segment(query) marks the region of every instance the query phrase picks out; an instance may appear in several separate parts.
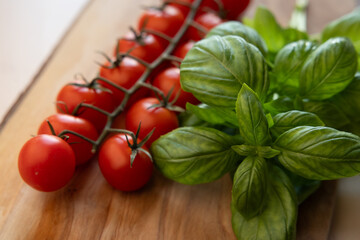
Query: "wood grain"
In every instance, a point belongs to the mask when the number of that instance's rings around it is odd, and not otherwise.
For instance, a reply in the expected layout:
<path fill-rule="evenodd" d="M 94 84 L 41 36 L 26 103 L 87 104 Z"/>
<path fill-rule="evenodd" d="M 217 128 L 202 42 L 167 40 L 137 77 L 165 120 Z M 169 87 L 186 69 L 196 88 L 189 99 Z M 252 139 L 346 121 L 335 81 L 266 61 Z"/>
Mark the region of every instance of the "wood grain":
<path fill-rule="evenodd" d="M 0 157 L 1 161 L 0 176 L 0 239 L 141 239 L 235 239 L 231 226 L 230 202 L 231 190 L 231 182 L 228 175 L 213 183 L 191 186 L 182 185 L 165 179 L 158 173 L 154 174 L 152 181 L 141 191 L 133 193 L 123 193 L 115 190 L 108 185 L 102 176 L 95 159 L 90 163 L 77 169 L 76 176 L 66 188 L 54 193 L 43 193 L 35 191 L 22 182 L 17 170 L 17 156 L 22 144 L 37 132 L 37 127 L 44 118 L 55 112 L 54 102 L 56 94 L 63 85 L 73 79 L 74 74 L 80 72 L 90 79 L 97 73 L 97 66 L 91 62 L 99 58 L 95 53 L 96 49 L 110 53 L 115 43 L 115 39 L 125 33 L 130 25 L 134 25 L 141 12 L 140 6 L 156 4 L 155 0 L 128 1 L 124 0 L 93 0 L 59 45 L 11 115 L 0 134 Z M 289 11 L 295 2 L 291 1 L 259 0 L 253 2 L 248 14 L 252 13 L 255 6 L 261 2 L 269 6 L 285 25 L 290 16 Z M 303 220 L 318 231 L 326 238 L 329 225 L 323 226 L 316 223 L 311 215 Z M 321 197 L 311 201 L 312 208 L 303 208 L 302 211 L 312 211 L 319 206 L 333 207 L 332 201 L 324 203 Z M 329 12 L 323 12 L 322 16 L 348 11 L 347 5 L 343 3 Z M 309 16 L 314 31 L 319 31 L 320 26 L 313 16 Z M 317 0 L 328 4 L 333 1 Z M 332 198 L 333 193 L 323 193 Z M 298 230 L 299 234 L 303 231 L 301 226 Z M 330 219 L 331 213 L 325 216 Z"/>

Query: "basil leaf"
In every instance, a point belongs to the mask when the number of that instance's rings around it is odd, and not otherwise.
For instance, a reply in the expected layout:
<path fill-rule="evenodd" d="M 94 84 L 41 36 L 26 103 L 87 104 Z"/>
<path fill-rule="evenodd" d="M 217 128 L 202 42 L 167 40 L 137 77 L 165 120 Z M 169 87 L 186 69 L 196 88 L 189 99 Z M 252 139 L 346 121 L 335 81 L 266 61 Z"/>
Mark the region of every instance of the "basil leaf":
<path fill-rule="evenodd" d="M 357 9 L 350 13 L 341 17 L 341 18 L 337 19 L 333 21 L 325 27 L 322 33 L 322 41 L 325 41 L 333 37 L 341 36 L 346 37 L 350 39 L 354 45 L 356 50 L 358 53 L 358 62 L 360 62 L 360 8 L 357 8 Z M 359 63 L 358 69 L 360 70 L 360 65 Z"/>
<path fill-rule="evenodd" d="M 274 144 L 274 148 L 282 152 L 278 157 L 281 164 L 289 170 L 299 175 L 309 179 L 320 180 L 324 180 L 335 179 L 354 176 L 360 173 L 360 137 L 346 132 L 339 131 L 335 129 L 326 127 L 322 127 L 300 126 L 292 129 L 280 135 Z"/>
<path fill-rule="evenodd" d="M 283 30 L 283 33 L 286 43 L 289 43 L 294 42 L 300 40 L 308 40 L 309 37 L 307 33 L 299 30 L 295 28 L 290 27 Z"/>
<path fill-rule="evenodd" d="M 286 240 L 295 239 L 297 212 L 297 203 L 296 194 L 289 178 L 280 168 L 271 164 L 269 175 L 269 181 L 267 195 L 267 201 L 262 212 L 257 216 L 248 220 L 237 211 L 234 202 L 232 202 L 232 224 L 235 235 L 239 239 L 264 240 L 266 239 L 271 240 Z"/>
<path fill-rule="evenodd" d="M 255 92 L 251 89 L 244 83 L 238 95 L 238 98 L 236 104 L 236 114 L 238 118 L 239 122 L 239 126 L 240 134 L 244 139 L 246 144 L 255 145 L 266 145 L 270 140 L 268 123 L 262 107 L 262 105 Z"/>
<path fill-rule="evenodd" d="M 247 219 L 249 219 L 257 215 L 262 209 L 266 201 L 266 196 L 268 177 L 267 175 L 268 171 L 268 167 L 265 159 L 261 157 L 255 156 L 247 156 L 239 166 L 235 173 L 232 191 L 232 201 L 236 209 Z"/>
<path fill-rule="evenodd" d="M 199 118 L 203 120 L 212 124 L 218 124 L 236 126 L 238 125 L 238 121 L 236 115 L 234 111 L 230 109 L 211 106 L 209 106 L 205 104 L 200 104 L 197 106 L 187 103 L 186 108 L 188 110 L 193 113 Z"/>
<path fill-rule="evenodd" d="M 224 133 L 214 129 L 202 127 L 185 127 L 178 128 L 171 132 L 164 135 L 154 142 L 151 147 L 151 151 L 155 164 L 164 176 L 181 183 L 188 184 L 195 184 L 211 182 L 221 177 L 236 167 L 240 158 L 230 147 L 236 143 L 235 139 Z"/>
<path fill-rule="evenodd" d="M 299 79 L 300 71 L 306 59 L 312 51 L 316 48 L 315 44 L 309 41 L 302 40 L 288 44 L 280 50 L 276 56 L 274 64 L 273 72 L 276 76 L 276 81 L 279 86 L 279 90 L 283 89 L 285 85 L 290 86 L 297 89 L 299 85 Z"/>
<path fill-rule="evenodd" d="M 352 82 L 348 85 L 346 89 L 332 98 L 331 97 L 330 102 L 336 105 L 347 116 L 353 120 L 360 120 L 360 73 L 359 73 L 357 74 L 356 74 Z"/>
<path fill-rule="evenodd" d="M 304 111 L 311 112 L 315 114 L 324 122 L 326 126 L 337 128 L 341 128 L 341 127 L 350 123 L 350 119 L 346 116 L 342 110 L 342 106 L 339 106 L 327 100 L 325 101 L 313 101 L 307 102 L 307 101 L 303 103 L 304 108 L 303 106 Z"/>
<path fill-rule="evenodd" d="M 226 36 L 224 37 L 214 36 L 203 40 L 196 43 L 186 56 L 181 65 L 181 84 L 183 89 L 192 93 L 202 102 L 212 106 L 234 107 L 237 96 L 242 84 L 245 83 L 252 87 L 254 91 L 258 93 L 261 98 L 265 98 L 269 85 L 266 63 L 260 51 L 253 45 L 246 42 L 243 38 L 236 36 Z"/>
<path fill-rule="evenodd" d="M 265 42 L 267 46 L 269 51 L 274 53 L 280 50 L 285 44 L 285 39 L 283 34 L 283 30 L 276 20 L 273 14 L 266 8 L 262 6 L 261 6 L 256 9 L 256 10 L 252 24 L 253 24 L 253 28 L 261 35 Z"/>
<path fill-rule="evenodd" d="M 285 97 L 283 96 L 271 101 L 264 104 L 264 108 L 265 110 L 273 115 L 275 115 L 279 113 L 289 111 L 294 109 L 294 104 L 293 100 L 288 97 Z"/>
<path fill-rule="evenodd" d="M 305 98 L 312 100 L 322 100 L 327 99 L 340 92 L 345 89 L 348 84 L 352 81 L 357 69 L 357 55 L 353 45 L 347 38 L 338 37 L 330 39 L 321 45 L 314 51 L 310 54 L 301 70 L 300 77 L 300 94 Z"/>
<path fill-rule="evenodd" d="M 256 156 L 264 158 L 272 158 L 280 154 L 280 151 L 273 149 L 269 146 L 256 146 L 248 145 L 242 144 L 244 145 L 234 145 L 233 144 L 232 149 L 236 152 L 241 156 Z"/>
<path fill-rule="evenodd" d="M 247 42 L 252 44 L 256 46 L 261 52 L 265 57 L 267 53 L 267 47 L 264 41 L 258 33 L 253 29 L 237 21 L 228 21 L 217 26 L 209 31 L 206 36 L 207 38 L 215 35 L 222 36 L 233 35 L 238 36 L 244 38 Z"/>
<path fill-rule="evenodd" d="M 291 111 L 290 111 L 283 113 L 278 114 L 272 119 L 274 120 L 274 124 L 272 128 L 270 128 L 271 134 L 272 132 L 273 137 L 277 138 L 278 137 L 283 133 L 295 127 L 300 126 L 324 126 L 324 124 L 320 119 L 319 117 L 312 113 L 295 110 Z"/>
<path fill-rule="evenodd" d="M 344 130 L 350 132 L 359 136 L 360 136 L 360 120 L 356 120 L 358 121 L 354 121 L 347 125 L 342 128 Z"/>

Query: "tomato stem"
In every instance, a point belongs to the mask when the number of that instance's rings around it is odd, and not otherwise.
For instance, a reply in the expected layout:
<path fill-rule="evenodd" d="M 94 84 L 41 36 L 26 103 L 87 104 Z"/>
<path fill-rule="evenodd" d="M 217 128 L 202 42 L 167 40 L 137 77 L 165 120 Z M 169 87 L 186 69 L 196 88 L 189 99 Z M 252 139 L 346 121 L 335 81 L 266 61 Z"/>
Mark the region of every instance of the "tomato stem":
<path fill-rule="evenodd" d="M 65 137 L 69 138 L 70 137 L 66 135 L 68 134 L 72 134 L 86 141 L 92 143 L 90 144 L 96 145 L 97 143 L 97 142 L 82 135 L 76 132 L 69 130 L 64 130 L 57 135 L 57 136 L 61 138 Z"/>
<path fill-rule="evenodd" d="M 131 95 L 141 87 L 147 87 L 146 81 L 150 76 L 154 69 L 164 62 L 170 60 L 181 62 L 181 59 L 172 56 L 171 54 L 189 27 L 190 26 L 194 26 L 193 20 L 200 5 L 203 0 L 196 0 L 189 6 L 190 10 L 182 26 L 174 37 L 172 38 L 162 33 L 150 30 L 145 30 L 143 25 L 141 32 L 144 32 L 156 35 L 170 42 L 169 44 L 162 54 L 157 59 L 151 63 L 148 63 L 136 57 L 130 55 L 132 50 L 132 48 L 124 54 L 118 53 L 118 46 L 117 49 L 117 57 L 114 62 L 104 53 L 100 52 L 109 62 L 113 64 L 113 65 L 107 68 L 114 68 L 115 64 L 120 64 L 122 59 L 125 57 L 129 57 L 137 61 L 145 66 L 146 70 L 134 85 L 130 88 L 126 89 L 117 85 L 106 79 L 99 76 L 95 77 L 89 84 L 95 85 L 95 82 L 100 81 L 104 82 L 124 92 L 124 97 L 121 103 L 117 106 L 115 110 L 110 113 L 90 104 L 81 103 L 75 108 L 74 113 L 77 113 L 81 107 L 87 107 L 102 113 L 107 116 L 107 121 L 104 128 L 100 134 L 96 141 L 92 140 L 72 131 L 66 130 L 59 134 L 62 135 L 69 133 L 73 134 L 93 144 L 93 151 L 95 152 L 98 147 L 104 140 L 109 132 L 115 132 L 124 133 L 132 137 L 134 141 L 132 145 L 136 152 L 138 151 L 147 152 L 141 148 L 144 144 L 151 136 L 155 129 L 154 129 L 139 143 L 137 143 L 137 137 L 133 132 L 122 129 L 115 129 L 111 127 L 112 123 L 116 116 L 123 112 L 128 101 Z M 103 65 L 99 65 L 103 67 L 108 67 Z M 178 4 L 182 4 L 180 0 Z M 162 92 L 164 99 L 166 98 Z M 147 155 L 151 155 L 148 152 Z"/>

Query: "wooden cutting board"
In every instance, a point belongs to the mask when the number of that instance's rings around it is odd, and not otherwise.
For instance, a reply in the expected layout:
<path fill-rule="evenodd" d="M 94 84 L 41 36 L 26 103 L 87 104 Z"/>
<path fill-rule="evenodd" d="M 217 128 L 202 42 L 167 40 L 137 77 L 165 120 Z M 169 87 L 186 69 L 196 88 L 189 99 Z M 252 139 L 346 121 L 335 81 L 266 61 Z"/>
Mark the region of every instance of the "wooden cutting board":
<path fill-rule="evenodd" d="M 76 73 L 81 73 L 90 79 L 96 75 L 98 68 L 93 60 L 103 60 L 95 53 L 98 49 L 111 54 L 116 39 L 125 33 L 130 25 L 135 25 L 142 6 L 157 4 L 156 0 L 127 1 L 123 0 L 92 0 L 63 38 L 24 94 L 10 112 L 6 121 L 1 125 L 0 140 L 0 239 L 132 239 L 235 239 L 231 225 L 230 201 L 231 195 L 231 181 L 228 175 L 213 183 L 194 186 L 182 185 L 168 180 L 156 172 L 150 183 L 143 190 L 133 193 L 118 192 L 108 185 L 102 176 L 95 159 L 87 165 L 80 167 L 71 183 L 66 188 L 54 193 L 44 193 L 33 190 L 21 181 L 17 168 L 17 156 L 23 144 L 37 131 L 37 127 L 44 118 L 55 113 L 54 101 L 58 91 L 63 85 L 72 80 Z M 301 206 L 298 226 L 298 239 L 326 239 L 329 231 L 335 196 L 336 182 L 326 182 L 319 191 Z M 356 3 L 350 0 L 342 0 L 341 4 L 334 0 L 318 0 L 310 2 L 308 27 L 310 32 L 318 32 L 329 21 L 350 11 Z M 289 19 L 295 1 L 254 0 L 246 14 L 252 15 L 257 4 L 263 3 L 275 13 L 279 21 L 285 25 Z"/>

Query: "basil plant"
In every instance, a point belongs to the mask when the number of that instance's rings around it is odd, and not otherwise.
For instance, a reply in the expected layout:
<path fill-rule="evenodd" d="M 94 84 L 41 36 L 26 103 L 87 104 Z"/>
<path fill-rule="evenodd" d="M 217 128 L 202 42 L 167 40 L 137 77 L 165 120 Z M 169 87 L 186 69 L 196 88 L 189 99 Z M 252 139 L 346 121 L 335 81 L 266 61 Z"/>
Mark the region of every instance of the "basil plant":
<path fill-rule="evenodd" d="M 183 126 L 161 137 L 151 145 L 151 151 L 157 168 L 168 178 L 184 184 L 198 184 L 210 182 L 230 173 L 233 179 L 231 211 L 233 230 L 238 239 L 295 239 L 298 205 L 319 186 L 320 181 L 354 176 L 360 173 L 360 143 L 359 130 L 360 112 L 360 75 L 355 74 L 358 68 L 358 54 L 350 38 L 335 35 L 337 30 L 341 31 L 343 23 L 333 24 L 325 29 L 323 42 L 308 40 L 307 34 L 290 29 L 281 29 L 266 9 L 261 9 L 249 27 L 239 22 L 227 22 L 211 30 L 206 38 L 196 43 L 186 56 L 181 65 L 181 83 L 184 90 L 193 93 L 202 103 L 196 106 L 187 103 L 187 120 L 183 120 Z M 260 22 L 268 19 L 272 26 L 267 29 L 262 28 Z M 272 35 L 269 31 L 273 31 L 279 40 L 271 43 L 268 38 Z"/>

